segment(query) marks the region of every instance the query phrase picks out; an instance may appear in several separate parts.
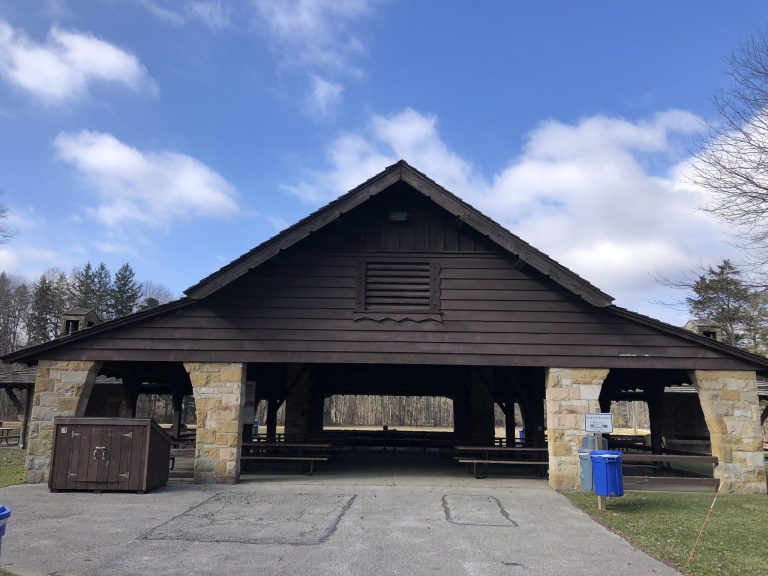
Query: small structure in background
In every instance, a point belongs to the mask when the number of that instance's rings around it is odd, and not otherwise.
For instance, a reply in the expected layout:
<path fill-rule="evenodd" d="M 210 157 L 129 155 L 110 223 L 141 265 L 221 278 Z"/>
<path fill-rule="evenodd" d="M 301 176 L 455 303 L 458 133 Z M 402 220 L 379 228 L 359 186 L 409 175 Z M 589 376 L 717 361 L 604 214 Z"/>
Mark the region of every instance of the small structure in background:
<path fill-rule="evenodd" d="M 722 327 L 720 323 L 710 319 L 691 319 L 685 324 L 683 328 L 692 332 L 719 342 L 723 342 L 722 333 Z"/>
<path fill-rule="evenodd" d="M 64 312 L 61 320 L 60 335 L 63 336 L 73 334 L 100 323 L 100 320 L 94 311 L 86 308 L 73 308 Z"/>

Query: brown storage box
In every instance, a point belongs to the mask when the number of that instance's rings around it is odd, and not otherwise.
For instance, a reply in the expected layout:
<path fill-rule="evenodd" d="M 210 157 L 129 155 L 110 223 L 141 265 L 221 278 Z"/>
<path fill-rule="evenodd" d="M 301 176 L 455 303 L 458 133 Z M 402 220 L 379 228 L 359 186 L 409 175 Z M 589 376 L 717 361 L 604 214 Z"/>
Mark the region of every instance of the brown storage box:
<path fill-rule="evenodd" d="M 49 487 L 53 491 L 64 490 L 119 491 L 145 492 L 166 485 L 169 473 L 170 437 L 154 420 L 125 418 L 55 418 L 53 450 Z"/>

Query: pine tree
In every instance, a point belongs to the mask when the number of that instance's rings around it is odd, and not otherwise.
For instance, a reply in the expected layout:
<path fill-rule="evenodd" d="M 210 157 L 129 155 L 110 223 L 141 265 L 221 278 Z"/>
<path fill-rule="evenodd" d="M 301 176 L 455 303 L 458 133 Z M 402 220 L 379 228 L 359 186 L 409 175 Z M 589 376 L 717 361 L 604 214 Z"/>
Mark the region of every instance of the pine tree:
<path fill-rule="evenodd" d="M 102 261 L 94 273 L 93 293 L 94 295 L 94 304 L 92 308 L 101 320 L 108 320 L 113 317 L 111 310 L 112 293 L 113 287 L 111 273 L 105 264 Z"/>
<path fill-rule="evenodd" d="M 747 322 L 747 311 L 750 306 L 750 299 L 754 296 L 754 292 L 743 280 L 740 272 L 727 258 L 715 269 L 710 266 L 706 272 L 698 277 L 691 288 L 694 295 L 685 299 L 691 313 L 697 318 L 714 320 L 722 326 L 725 342 L 734 345 L 743 345 L 745 336 L 744 329 Z"/>
<path fill-rule="evenodd" d="M 27 336 L 28 344 L 36 344 L 50 340 L 58 335 L 59 318 L 56 314 L 55 307 L 54 283 L 44 274 L 34 284 L 30 312 L 27 324 Z"/>
<path fill-rule="evenodd" d="M 96 310 L 95 277 L 95 273 L 90 261 L 81 269 L 76 269 L 73 273 L 70 288 L 70 306 L 92 310 Z"/>
<path fill-rule="evenodd" d="M 141 292 L 140 286 L 135 280 L 135 274 L 130 265 L 126 262 L 120 268 L 115 275 L 111 295 L 111 315 L 114 319 L 133 313 L 137 306 Z"/>

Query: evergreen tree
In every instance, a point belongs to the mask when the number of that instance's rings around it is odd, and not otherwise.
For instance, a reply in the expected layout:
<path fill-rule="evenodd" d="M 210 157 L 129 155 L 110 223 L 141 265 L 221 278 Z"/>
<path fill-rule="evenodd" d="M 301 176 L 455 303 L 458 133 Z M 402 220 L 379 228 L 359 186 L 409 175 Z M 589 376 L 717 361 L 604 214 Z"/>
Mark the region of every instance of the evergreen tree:
<path fill-rule="evenodd" d="M 97 304 L 95 289 L 95 273 L 90 261 L 81 269 L 77 269 L 73 272 L 70 290 L 70 305 L 74 307 L 96 310 Z"/>
<path fill-rule="evenodd" d="M 55 303 L 54 283 L 44 273 L 34 284 L 30 312 L 27 324 L 27 338 L 28 344 L 35 344 L 47 341 L 57 336 L 60 318 L 56 316 Z"/>
<path fill-rule="evenodd" d="M 691 287 L 693 295 L 686 298 L 686 302 L 692 315 L 697 318 L 714 320 L 722 326 L 724 341 L 732 345 L 743 346 L 746 335 L 745 328 L 748 318 L 747 310 L 755 293 L 744 281 L 740 272 L 727 258 L 715 268 L 709 267 L 705 273 L 700 275 Z"/>
<path fill-rule="evenodd" d="M 130 265 L 126 262 L 120 268 L 115 275 L 111 296 L 111 316 L 114 318 L 125 316 L 132 313 L 136 308 L 140 297 L 141 291 L 139 284 L 135 280 L 135 274 Z"/>
<path fill-rule="evenodd" d="M 94 272 L 93 285 L 94 302 L 92 308 L 101 320 L 110 320 L 113 316 L 111 312 L 112 306 L 112 293 L 113 289 L 111 273 L 105 264 L 102 261 Z"/>

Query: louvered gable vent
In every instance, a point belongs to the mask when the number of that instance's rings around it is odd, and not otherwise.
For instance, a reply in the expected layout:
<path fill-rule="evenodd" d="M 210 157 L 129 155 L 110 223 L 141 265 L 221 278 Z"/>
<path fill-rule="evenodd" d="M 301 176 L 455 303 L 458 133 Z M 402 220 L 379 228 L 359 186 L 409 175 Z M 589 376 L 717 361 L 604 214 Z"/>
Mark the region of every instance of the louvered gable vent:
<path fill-rule="evenodd" d="M 363 297 L 358 299 L 358 307 L 368 311 L 409 311 L 428 312 L 437 310 L 439 299 L 437 266 L 429 262 L 420 261 L 369 261 L 364 264 L 364 286 Z"/>

